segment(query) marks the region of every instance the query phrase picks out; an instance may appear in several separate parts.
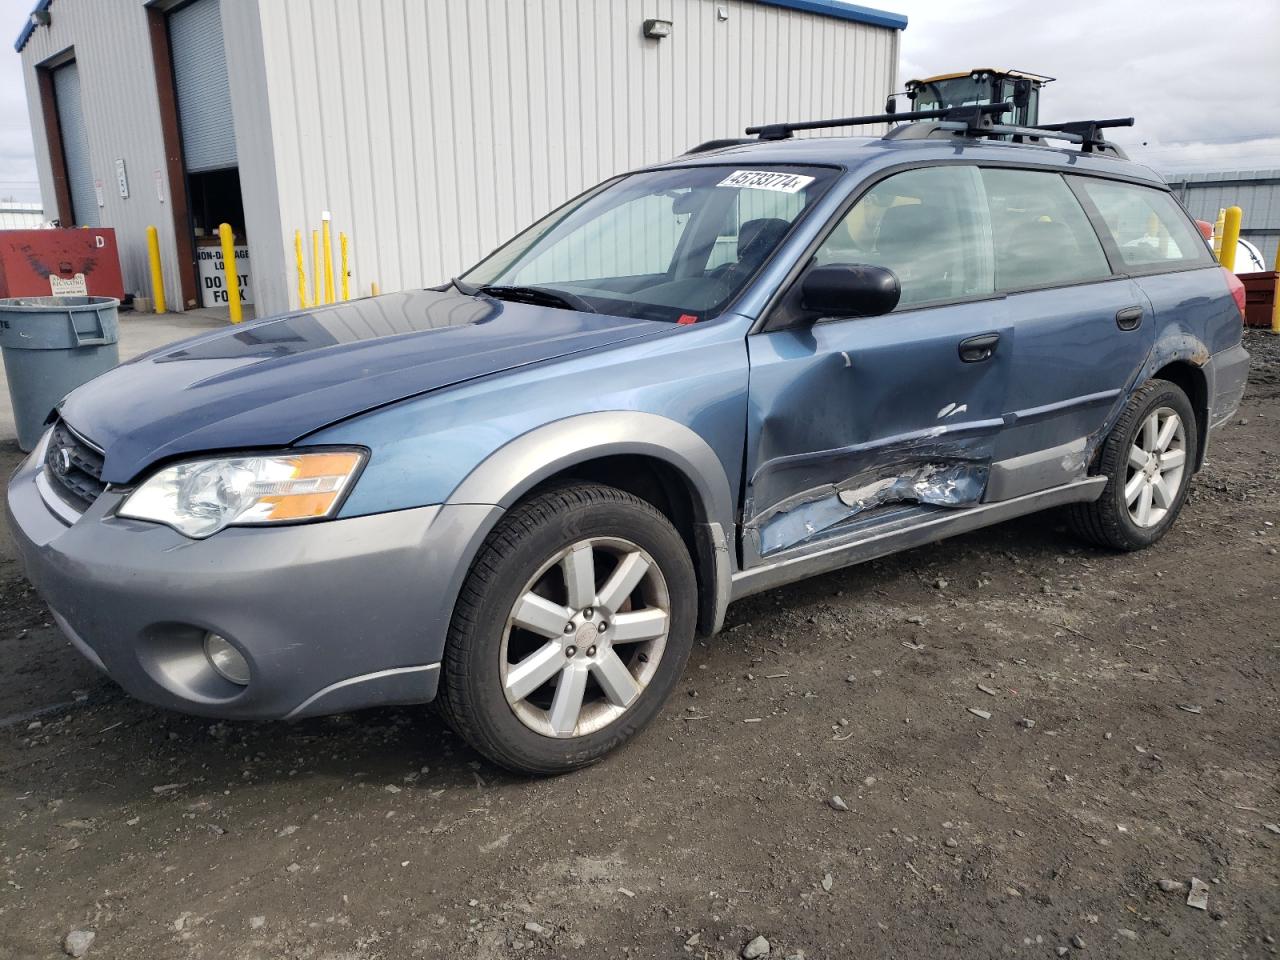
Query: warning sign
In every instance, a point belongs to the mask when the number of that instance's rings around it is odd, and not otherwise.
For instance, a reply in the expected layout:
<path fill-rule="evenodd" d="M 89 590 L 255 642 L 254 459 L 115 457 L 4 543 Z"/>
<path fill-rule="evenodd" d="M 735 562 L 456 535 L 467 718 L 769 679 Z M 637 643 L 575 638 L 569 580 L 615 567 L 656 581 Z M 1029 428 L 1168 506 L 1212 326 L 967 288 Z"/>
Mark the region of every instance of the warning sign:
<path fill-rule="evenodd" d="M 202 305 L 206 307 L 228 306 L 228 286 L 226 281 L 221 248 L 213 246 L 197 248 L 199 284 L 200 283 Z M 251 290 L 248 246 L 236 246 L 234 250 L 241 298 L 241 303 L 253 303 Z"/>
<path fill-rule="evenodd" d="M 49 279 L 52 296 L 88 296 L 87 282 L 84 273 L 76 273 L 72 278 L 61 278 L 55 274 L 50 274 Z"/>

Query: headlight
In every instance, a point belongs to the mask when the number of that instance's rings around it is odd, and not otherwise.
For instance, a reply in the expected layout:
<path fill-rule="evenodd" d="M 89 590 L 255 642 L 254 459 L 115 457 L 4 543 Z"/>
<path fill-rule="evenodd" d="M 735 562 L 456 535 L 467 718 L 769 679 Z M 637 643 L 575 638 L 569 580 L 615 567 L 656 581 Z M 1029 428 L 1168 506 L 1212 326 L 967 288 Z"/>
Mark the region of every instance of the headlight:
<path fill-rule="evenodd" d="M 365 458 L 360 451 L 329 451 L 208 459 L 176 464 L 158 471 L 129 496 L 117 513 L 121 516 L 166 524 L 193 538 L 205 538 L 230 525 L 267 524 L 324 518 L 332 514 Z"/>

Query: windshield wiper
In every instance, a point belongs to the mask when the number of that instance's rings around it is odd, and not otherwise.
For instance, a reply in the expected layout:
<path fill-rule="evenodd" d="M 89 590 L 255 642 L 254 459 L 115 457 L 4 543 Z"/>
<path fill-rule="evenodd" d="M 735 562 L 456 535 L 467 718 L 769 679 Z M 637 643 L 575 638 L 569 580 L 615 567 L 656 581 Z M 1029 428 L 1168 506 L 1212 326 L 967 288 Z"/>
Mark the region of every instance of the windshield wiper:
<path fill-rule="evenodd" d="M 566 308 L 582 312 L 595 313 L 600 312 L 581 297 L 568 292 L 537 286 L 501 285 L 486 285 L 474 289 L 474 293 L 512 301 Z"/>

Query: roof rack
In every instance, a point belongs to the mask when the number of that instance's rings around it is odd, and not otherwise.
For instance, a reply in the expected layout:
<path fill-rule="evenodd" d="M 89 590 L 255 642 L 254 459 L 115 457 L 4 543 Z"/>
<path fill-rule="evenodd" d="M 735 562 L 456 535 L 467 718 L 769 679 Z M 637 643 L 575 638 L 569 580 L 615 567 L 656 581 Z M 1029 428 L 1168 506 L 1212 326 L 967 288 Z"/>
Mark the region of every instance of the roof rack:
<path fill-rule="evenodd" d="M 744 133 L 758 135 L 758 140 L 767 141 L 789 139 L 794 131 L 832 128 L 904 121 L 931 120 L 942 120 L 963 123 L 972 136 L 992 127 L 991 117 L 1011 111 L 1015 107 L 1012 103 L 987 104 L 864 116 L 824 120 L 791 122 L 747 127 Z"/>
<path fill-rule="evenodd" d="M 1007 136 L 1015 143 L 1053 139 L 1079 144 L 1083 153 L 1103 153 L 1127 159 L 1123 150 L 1103 137 L 1100 130 L 1134 125 L 1134 117 L 1079 121 L 1056 124 L 1040 124 L 1033 127 L 1001 124 L 995 118 L 1014 109 L 1013 102 L 991 104 L 967 105 L 934 110 L 927 110 L 813 121 L 791 122 L 750 127 L 744 132 L 757 135 L 762 142 L 789 139 L 795 131 L 886 123 L 899 124 L 884 135 L 884 139 L 922 139 L 940 136 L 984 137 Z"/>

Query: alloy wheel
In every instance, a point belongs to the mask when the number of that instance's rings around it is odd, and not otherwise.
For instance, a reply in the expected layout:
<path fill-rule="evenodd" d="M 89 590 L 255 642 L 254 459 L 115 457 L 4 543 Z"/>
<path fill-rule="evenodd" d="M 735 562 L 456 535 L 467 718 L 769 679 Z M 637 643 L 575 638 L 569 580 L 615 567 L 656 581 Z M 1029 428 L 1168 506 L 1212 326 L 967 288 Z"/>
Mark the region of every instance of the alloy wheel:
<path fill-rule="evenodd" d="M 1124 499 L 1131 519 L 1137 527 L 1146 528 L 1155 526 L 1163 520 L 1177 500 L 1184 478 L 1187 457 L 1185 425 L 1178 413 L 1168 407 L 1159 407 L 1148 415 L 1136 435 L 1128 453 Z"/>
<path fill-rule="evenodd" d="M 665 648 L 671 619 L 670 599 L 665 577 L 651 556 L 638 545 L 622 538 L 600 537 L 577 541 L 548 560 L 524 586 L 508 616 L 500 649 L 500 677 L 507 702 L 524 725 L 550 738 L 580 737 L 601 729 L 621 717 L 639 698 L 656 673 Z"/>

